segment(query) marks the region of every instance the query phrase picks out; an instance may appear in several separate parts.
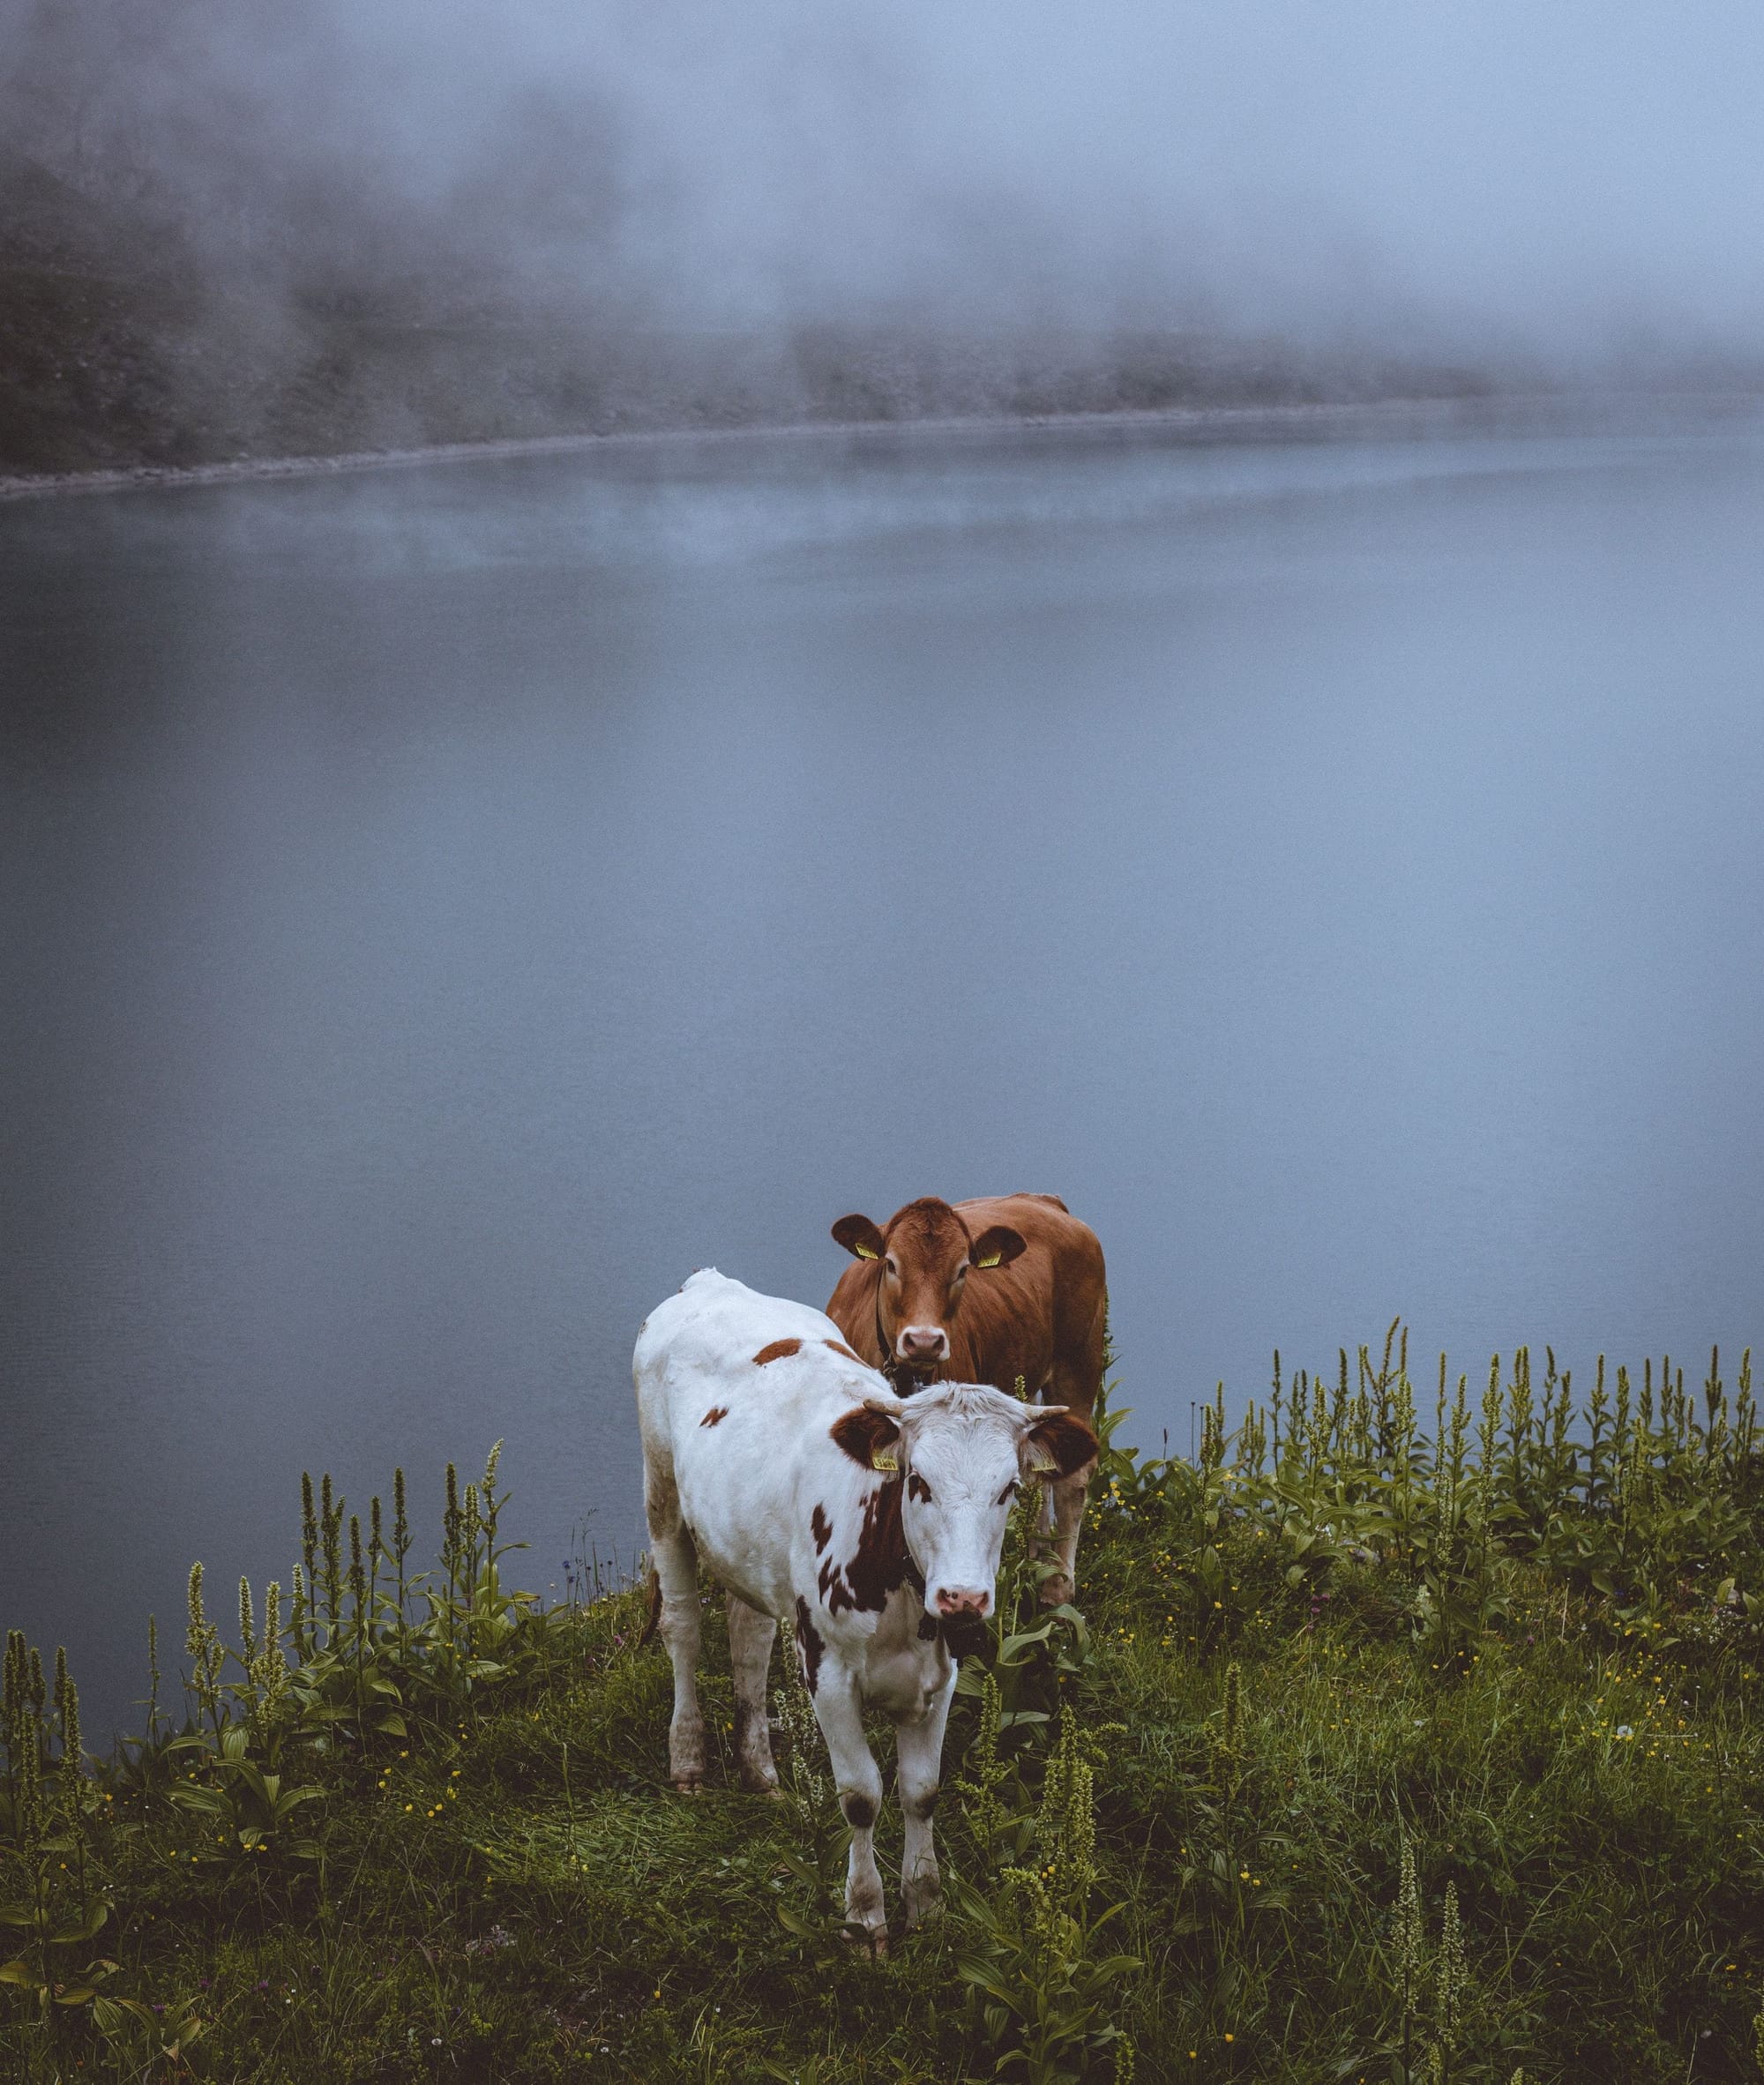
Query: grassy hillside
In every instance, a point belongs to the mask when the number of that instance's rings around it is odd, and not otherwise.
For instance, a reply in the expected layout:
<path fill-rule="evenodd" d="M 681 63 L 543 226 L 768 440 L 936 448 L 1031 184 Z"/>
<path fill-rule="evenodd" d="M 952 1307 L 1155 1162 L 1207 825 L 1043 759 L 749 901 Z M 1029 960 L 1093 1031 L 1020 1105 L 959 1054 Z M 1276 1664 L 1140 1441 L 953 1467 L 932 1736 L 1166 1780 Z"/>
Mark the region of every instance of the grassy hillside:
<path fill-rule="evenodd" d="M 631 1590 L 546 1610 L 510 1592 L 495 1476 L 448 1497 L 439 1571 L 415 1581 L 402 1497 L 357 1519 L 324 1487 L 308 1499 L 294 1596 L 244 1603 L 226 1652 L 196 1590 L 185 1646 L 188 1716 L 79 1771 L 77 1691 L 14 1638 L 7 1656 L 0 1894 L 12 1942 L 0 1989 L 0 2075 L 303 2080 L 1028 2081 L 1701 2081 L 1764 2079 L 1764 1735 L 1758 1722 L 1764 1640 L 1764 1464 L 1748 1377 L 1690 1392 L 1671 1367 L 1599 1381 L 1588 1400 L 1521 1354 L 1477 1401 L 1449 1381 L 1424 1429 L 1399 1347 L 1278 1390 L 1228 1439 L 1215 1411 L 1195 1463 L 1108 1454 L 1080 1559 L 1082 1611 L 1039 1616 L 1024 1526 L 1012 1530 L 991 1670 L 967 1668 L 946 1755 L 944 1917 L 878 1964 L 854 1956 L 838 1925 L 844 1836 L 804 1695 L 776 1668 L 784 1793 L 776 1802 L 736 1794 L 728 1749 L 703 1798 L 676 1798 L 664 1778 L 669 1673 Z M 732 1707 L 714 1603 L 706 1707 L 726 1749 Z"/>

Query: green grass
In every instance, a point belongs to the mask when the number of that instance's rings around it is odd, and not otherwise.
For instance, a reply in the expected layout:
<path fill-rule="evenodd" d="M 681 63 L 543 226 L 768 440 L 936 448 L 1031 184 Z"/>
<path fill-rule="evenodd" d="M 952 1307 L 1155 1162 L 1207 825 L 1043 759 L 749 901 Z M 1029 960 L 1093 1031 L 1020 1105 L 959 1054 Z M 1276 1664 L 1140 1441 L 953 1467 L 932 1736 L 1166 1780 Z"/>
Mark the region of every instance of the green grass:
<path fill-rule="evenodd" d="M 1558 1431 L 1516 1363 L 1487 1439 L 1457 1473 L 1403 1422 L 1407 1372 L 1387 1352 L 1280 1441 L 1259 1414 L 1230 1441 L 1215 1418 L 1199 1461 L 1151 1465 L 1110 1450 L 1080 1558 L 1082 1607 L 1000 1664 L 999 1843 L 975 1834 L 976 1797 L 951 1789 L 938 1820 L 950 1907 L 879 1965 L 854 1958 L 838 1931 L 842 1842 L 816 1740 L 787 1753 L 783 1802 L 736 1792 L 727 1661 L 714 1602 L 705 1641 L 712 1789 L 682 1800 L 665 1779 L 669 1674 L 659 1645 L 639 1649 L 639 1593 L 544 1615 L 501 1590 L 490 1483 L 451 1502 L 446 1566 L 423 1597 L 389 1601 L 371 1539 L 353 1600 L 340 1502 L 310 1521 L 303 1670 L 288 1683 L 210 1666 L 207 1743 L 158 1742 L 76 1778 L 57 1767 L 64 1724 L 18 1663 L 0 1795 L 0 1890 L 27 1962 L 49 1963 L 48 2025 L 34 1969 L 0 1986 L 0 2076 L 333 2080 L 959 2081 L 973 2079 L 1387 2081 L 1405 2075 L 1404 1948 L 1397 1914 L 1405 1843 L 1419 1881 L 1420 1947 L 1409 1973 L 1408 2074 L 1451 2081 L 1764 2081 L 1754 2021 L 1764 1977 L 1764 1736 L 1759 1720 L 1761 1462 L 1746 1413 L 1638 1411 L 1594 1458 L 1581 1414 Z M 320 1791 L 250 1851 L 237 1788 L 211 1735 L 218 1715 L 251 1758 Z M 1058 1982 L 1087 2018 L 1032 2048 L 1020 2014 L 987 1999 Z M 951 1723 L 946 1784 L 979 1774 L 983 1698 L 965 1692 Z M 1461 1920 L 1464 1988 L 1439 2016 L 1448 1890 Z M 1004 1580 L 1012 1621 L 1035 1623 L 1020 1527 Z M 1038 1911 L 1012 1867 L 1039 1873 L 1068 1906 Z M 113 1909 L 91 1940 L 49 1941 L 101 1903 Z M 55 2006 L 92 1961 L 115 1962 L 78 2003 Z M 1082 1739 L 1047 1767 L 1061 1700 Z M 171 1799 L 173 1787 L 232 1793 L 227 1813 Z M 886 1877 L 901 1840 L 892 1805 L 879 1833 Z M 40 1886 L 47 1924 L 16 1924 Z"/>

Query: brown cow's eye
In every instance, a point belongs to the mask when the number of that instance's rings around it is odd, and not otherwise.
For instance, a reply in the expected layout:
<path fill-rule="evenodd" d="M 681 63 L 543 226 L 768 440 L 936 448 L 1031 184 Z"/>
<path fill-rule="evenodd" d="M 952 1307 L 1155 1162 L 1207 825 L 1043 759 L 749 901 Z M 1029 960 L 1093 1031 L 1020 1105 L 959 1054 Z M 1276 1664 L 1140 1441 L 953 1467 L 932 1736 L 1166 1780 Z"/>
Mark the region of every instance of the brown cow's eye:
<path fill-rule="evenodd" d="M 886 1259 L 885 1263 L 886 1271 L 890 1275 L 898 1279 L 899 1274 L 899 1267 L 896 1260 L 891 1253 Z"/>

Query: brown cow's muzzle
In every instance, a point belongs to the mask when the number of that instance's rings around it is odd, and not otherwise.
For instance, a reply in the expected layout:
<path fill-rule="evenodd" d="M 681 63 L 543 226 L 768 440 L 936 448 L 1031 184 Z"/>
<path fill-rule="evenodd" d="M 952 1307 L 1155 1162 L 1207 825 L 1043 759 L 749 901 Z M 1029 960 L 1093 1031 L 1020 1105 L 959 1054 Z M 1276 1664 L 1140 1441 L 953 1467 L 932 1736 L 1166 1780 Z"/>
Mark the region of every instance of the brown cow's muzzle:
<path fill-rule="evenodd" d="M 901 1361 L 915 1368 L 935 1367 L 947 1358 L 949 1351 L 948 1335 L 939 1326 L 908 1326 L 901 1328 L 896 1339 L 896 1354 Z"/>

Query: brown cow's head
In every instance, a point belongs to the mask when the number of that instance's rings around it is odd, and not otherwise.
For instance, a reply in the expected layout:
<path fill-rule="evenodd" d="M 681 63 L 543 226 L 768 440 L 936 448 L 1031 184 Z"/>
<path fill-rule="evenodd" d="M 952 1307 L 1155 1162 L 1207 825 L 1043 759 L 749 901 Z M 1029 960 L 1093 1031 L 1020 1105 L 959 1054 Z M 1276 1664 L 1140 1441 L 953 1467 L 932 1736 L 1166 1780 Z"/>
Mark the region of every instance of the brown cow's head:
<path fill-rule="evenodd" d="M 929 1377 L 949 1358 L 950 1328 L 959 1312 L 968 1282 L 1012 1261 L 1026 1249 L 1022 1235 L 1008 1226 L 994 1225 L 975 1238 L 958 1212 L 938 1198 L 923 1198 L 902 1207 L 882 1230 L 863 1214 L 845 1215 L 831 1227 L 833 1237 L 857 1259 L 880 1262 L 878 1292 L 878 1323 L 889 1363 Z"/>

